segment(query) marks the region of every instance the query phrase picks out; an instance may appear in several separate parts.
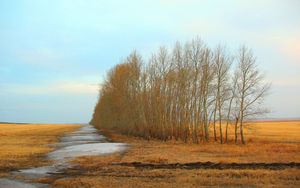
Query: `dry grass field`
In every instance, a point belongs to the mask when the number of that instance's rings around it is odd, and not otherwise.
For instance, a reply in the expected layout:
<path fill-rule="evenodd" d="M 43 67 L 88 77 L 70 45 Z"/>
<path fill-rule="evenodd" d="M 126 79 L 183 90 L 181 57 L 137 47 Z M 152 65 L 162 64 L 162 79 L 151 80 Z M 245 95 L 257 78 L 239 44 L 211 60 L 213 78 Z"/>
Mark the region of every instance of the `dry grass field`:
<path fill-rule="evenodd" d="M 253 137 L 254 140 L 264 142 L 270 142 L 291 143 L 300 143 L 300 121 L 294 121 L 290 120 L 292 121 L 263 121 L 251 123 L 248 127 L 250 133 L 252 134 L 247 137 Z"/>
<path fill-rule="evenodd" d="M 189 144 L 172 141 L 164 142 L 153 140 L 149 141 L 105 131 L 102 132 L 113 141 L 129 143 L 129 149 L 124 153 L 105 156 L 76 158 L 72 163 L 77 164 L 74 168 L 66 170 L 63 174 L 48 178 L 36 179 L 37 182 L 48 183 L 57 188 L 96 187 L 245 187 L 300 187 L 300 168 L 280 168 L 274 169 L 262 168 L 252 169 L 246 168 L 236 169 L 226 168 L 222 169 L 202 168 L 187 169 L 181 167 L 180 164 L 197 162 L 211 162 L 220 164 L 239 163 L 279 163 L 300 162 L 300 121 L 287 121 L 285 122 L 257 122 L 249 124 L 246 133 L 247 145 L 235 145 L 232 141 L 228 144 L 211 143 Z M 48 145 L 57 142 L 59 137 L 66 133 L 77 129 L 80 125 L 54 125 L 32 124 L 0 124 L 0 175 L 4 176 L 8 171 L 16 169 L 42 165 L 49 162 L 43 159 L 44 155 L 53 149 Z M 168 165 L 175 163 L 180 165 L 168 168 L 164 168 L 141 166 L 135 166 L 134 164 Z"/>
<path fill-rule="evenodd" d="M 43 159 L 44 155 L 49 152 L 53 149 L 48 145 L 58 142 L 58 138 L 64 134 L 75 130 L 80 127 L 80 125 L 58 124 L 0 124 L 0 175 L 4 176 L 7 172 L 16 169 L 24 168 L 34 166 L 40 166 L 48 162 Z"/>
<path fill-rule="evenodd" d="M 279 163 L 300 162 L 300 121 L 291 121 L 289 122 L 255 122 L 248 126 L 247 135 L 248 144 L 244 145 L 236 145 L 232 143 L 225 145 L 221 145 L 217 143 L 188 144 L 177 142 L 148 141 L 137 138 L 129 137 L 117 134 L 105 132 L 105 134 L 113 140 L 129 143 L 130 147 L 126 153 L 100 157 L 86 157 L 78 158 L 73 162 L 80 165 L 77 168 L 71 169 L 67 172 L 73 177 L 69 178 L 58 179 L 53 182 L 54 187 L 60 188 L 67 187 L 175 187 L 209 187 L 213 186 L 218 187 L 232 187 L 236 186 L 261 187 L 300 187 L 300 169 L 296 168 L 285 168 L 274 170 L 266 169 L 184 169 L 177 167 L 172 169 L 139 167 L 132 165 L 123 165 L 121 164 L 139 162 L 142 164 L 161 164 L 201 162 L 205 162 L 210 161 L 216 163 Z"/>

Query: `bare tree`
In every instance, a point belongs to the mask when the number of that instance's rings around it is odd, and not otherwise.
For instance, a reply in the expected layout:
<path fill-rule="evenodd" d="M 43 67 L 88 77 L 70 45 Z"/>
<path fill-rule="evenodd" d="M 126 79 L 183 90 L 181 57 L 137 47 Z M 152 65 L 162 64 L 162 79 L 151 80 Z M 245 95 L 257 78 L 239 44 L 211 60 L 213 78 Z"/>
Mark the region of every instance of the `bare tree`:
<path fill-rule="evenodd" d="M 178 41 L 172 50 L 162 47 L 145 63 L 139 55 L 134 51 L 123 61 L 108 72 L 106 79 L 101 88 L 98 101 L 95 107 L 91 124 L 102 128 L 113 129 L 123 134 L 138 136 L 148 139 L 155 138 L 163 140 L 174 139 L 189 142 L 209 141 L 210 132 L 210 126 L 213 125 L 214 138 L 217 139 L 217 126 L 219 127 L 220 143 L 223 143 L 223 123 L 226 122 L 225 142 L 228 143 L 228 127 L 235 120 L 235 139 L 237 143 L 239 127 L 242 143 L 246 143 L 243 134 L 244 121 L 249 118 L 266 112 L 260 105 L 270 85 L 263 83 L 263 77 L 257 68 L 251 51 L 244 47 L 239 51 L 238 64 L 231 82 L 229 77 L 232 59 L 230 54 L 223 47 L 219 46 L 215 50 L 211 50 L 198 38 L 190 42 L 186 42 L 183 46 Z"/>
<path fill-rule="evenodd" d="M 260 106 L 270 87 L 270 84 L 264 82 L 264 76 L 260 72 L 256 64 L 256 60 L 251 50 L 244 46 L 240 48 L 238 56 L 238 66 L 236 71 L 236 75 L 238 79 L 237 82 L 237 99 L 239 102 L 239 123 L 241 140 L 242 144 L 245 144 L 245 140 L 243 131 L 244 121 L 248 118 L 255 116 L 260 115 L 266 112 L 266 110 L 260 107 Z"/>
<path fill-rule="evenodd" d="M 222 122 L 224 107 L 225 102 L 228 98 L 228 90 L 229 92 L 228 85 L 228 78 L 229 78 L 228 74 L 230 69 L 231 63 L 231 58 L 226 54 L 225 49 L 224 47 L 218 46 L 216 50 L 215 51 L 215 59 L 214 63 L 216 79 L 216 86 L 215 91 L 216 89 L 216 94 L 215 99 L 216 97 L 215 103 L 216 103 L 215 107 L 215 111 L 214 120 L 215 121 L 216 113 L 218 113 L 219 130 L 220 134 L 220 141 L 221 145 L 223 143 Z M 214 132 L 215 130 L 215 122 L 214 123 Z"/>
<path fill-rule="evenodd" d="M 229 90 L 229 94 L 230 92 L 229 96 L 228 100 L 229 100 L 227 112 L 226 124 L 225 141 L 227 144 L 228 142 L 228 131 L 229 123 L 230 123 L 234 122 L 230 120 L 233 118 L 231 117 L 232 111 L 232 107 L 234 100 L 236 97 L 236 93 L 237 79 L 238 79 L 236 75 L 234 74 L 233 78 L 232 76 L 232 80 Z M 236 132 L 237 128 L 235 128 L 235 134 L 236 136 Z"/>

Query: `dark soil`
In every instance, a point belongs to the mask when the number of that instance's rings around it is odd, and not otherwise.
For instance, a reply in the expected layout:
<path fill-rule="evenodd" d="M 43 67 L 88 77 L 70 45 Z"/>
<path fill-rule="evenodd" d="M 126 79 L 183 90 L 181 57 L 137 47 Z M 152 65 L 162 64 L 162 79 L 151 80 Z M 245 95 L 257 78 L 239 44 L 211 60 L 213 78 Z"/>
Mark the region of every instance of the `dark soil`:
<path fill-rule="evenodd" d="M 184 163 L 167 163 L 157 164 L 149 163 L 133 162 L 131 163 L 113 163 L 113 165 L 128 166 L 132 166 L 136 168 L 160 169 L 220 169 L 218 170 L 227 169 L 263 169 L 276 170 L 280 170 L 290 168 L 295 168 L 300 169 L 300 163 L 290 162 L 292 163 L 218 163 L 206 162 Z"/>

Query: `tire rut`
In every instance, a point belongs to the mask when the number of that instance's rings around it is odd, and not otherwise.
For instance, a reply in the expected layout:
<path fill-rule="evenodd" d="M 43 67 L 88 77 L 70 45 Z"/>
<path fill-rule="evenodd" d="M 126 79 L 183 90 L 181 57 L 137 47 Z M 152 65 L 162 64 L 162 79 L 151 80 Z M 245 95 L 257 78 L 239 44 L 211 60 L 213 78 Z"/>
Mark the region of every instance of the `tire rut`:
<path fill-rule="evenodd" d="M 131 166 L 137 168 L 158 169 L 221 169 L 219 170 L 226 169 L 263 169 L 276 170 L 280 170 L 289 168 L 293 168 L 300 169 L 300 163 L 290 162 L 292 163 L 220 163 L 206 162 L 184 163 L 176 163 L 160 164 L 146 163 L 136 162 L 133 162 L 129 163 L 113 163 L 113 165 L 127 166 Z"/>

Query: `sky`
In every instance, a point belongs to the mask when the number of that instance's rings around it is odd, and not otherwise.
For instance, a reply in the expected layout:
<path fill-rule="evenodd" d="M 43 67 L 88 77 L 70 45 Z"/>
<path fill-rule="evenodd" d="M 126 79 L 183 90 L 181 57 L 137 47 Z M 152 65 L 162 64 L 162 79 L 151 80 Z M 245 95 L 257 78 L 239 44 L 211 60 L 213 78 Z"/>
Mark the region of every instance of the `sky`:
<path fill-rule="evenodd" d="M 141 55 L 148 57 L 162 45 L 171 47 L 177 41 L 183 42 L 199 37 L 212 47 L 224 43 L 230 50 L 235 51 L 244 44 L 253 49 L 259 68 L 265 73 L 267 81 L 272 83 L 272 89 L 266 100 L 266 105 L 271 111 L 266 117 L 271 118 L 291 118 L 300 117 L 300 1 L 296 0 L 243 0 L 218 1 L 214 0 L 113 0 L 108 1 L 96 0 L 0 0 L 0 122 L 66 123 L 84 123 L 89 122 L 98 97 L 99 85 L 104 78 L 107 71 L 122 60 L 135 48 Z"/>

